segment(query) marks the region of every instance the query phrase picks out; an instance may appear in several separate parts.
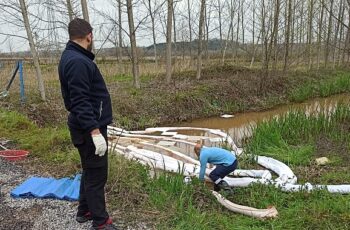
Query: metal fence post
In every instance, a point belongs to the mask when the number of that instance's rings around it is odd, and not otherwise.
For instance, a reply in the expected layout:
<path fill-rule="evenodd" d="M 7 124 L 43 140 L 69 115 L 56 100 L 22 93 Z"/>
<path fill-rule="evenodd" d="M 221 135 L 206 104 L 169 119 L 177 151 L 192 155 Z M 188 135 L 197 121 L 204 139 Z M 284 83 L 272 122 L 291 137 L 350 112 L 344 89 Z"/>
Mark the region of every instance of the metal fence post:
<path fill-rule="evenodd" d="M 22 103 L 25 103 L 25 94 L 24 85 L 23 70 L 23 61 L 21 60 L 18 61 L 19 66 L 19 70 L 20 84 L 20 98 L 22 99 L 20 99 Z"/>

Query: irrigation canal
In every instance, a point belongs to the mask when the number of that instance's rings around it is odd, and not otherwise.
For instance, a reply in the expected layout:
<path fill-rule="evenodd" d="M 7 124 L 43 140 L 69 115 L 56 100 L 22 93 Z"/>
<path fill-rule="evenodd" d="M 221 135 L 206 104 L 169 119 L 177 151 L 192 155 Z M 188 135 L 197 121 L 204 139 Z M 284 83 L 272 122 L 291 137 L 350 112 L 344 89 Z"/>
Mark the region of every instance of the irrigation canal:
<path fill-rule="evenodd" d="M 316 114 L 322 111 L 333 111 L 339 103 L 350 105 L 350 94 L 340 94 L 325 98 L 317 98 L 301 103 L 295 103 L 276 107 L 272 109 L 264 111 L 256 112 L 250 112 L 234 114 L 232 118 L 227 118 L 217 117 L 198 119 L 188 122 L 181 123 L 179 126 L 197 127 L 211 128 L 216 129 L 221 129 L 226 131 L 234 140 L 238 145 L 241 145 L 243 140 L 251 135 L 251 130 L 255 127 L 257 123 L 276 117 L 283 115 L 291 111 L 302 110 L 309 114 Z M 185 134 L 196 135 L 205 135 L 199 131 L 184 131 L 179 133 Z"/>

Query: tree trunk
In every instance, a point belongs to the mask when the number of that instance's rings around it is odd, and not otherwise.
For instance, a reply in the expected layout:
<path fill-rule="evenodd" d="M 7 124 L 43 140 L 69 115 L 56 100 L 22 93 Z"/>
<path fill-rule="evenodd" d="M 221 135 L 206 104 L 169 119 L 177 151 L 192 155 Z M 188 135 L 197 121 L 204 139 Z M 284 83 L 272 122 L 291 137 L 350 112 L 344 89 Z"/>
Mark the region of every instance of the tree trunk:
<path fill-rule="evenodd" d="M 133 76 L 134 82 L 133 80 L 134 87 L 139 89 L 140 88 L 139 71 L 139 66 L 137 50 L 136 38 L 135 34 L 136 32 L 134 26 L 133 11 L 132 0 L 127 0 L 127 12 L 128 16 L 129 32 L 130 42 L 131 46 L 131 50 L 132 68 Z"/>
<path fill-rule="evenodd" d="M 233 59 L 233 63 L 235 61 L 234 57 L 235 53 L 234 50 L 235 52 L 234 36 L 234 27 L 233 29 L 234 23 L 234 11 L 235 13 L 234 5 L 234 1 L 232 0 L 230 2 L 230 23 L 232 24 L 231 35 L 230 33 L 231 37 L 231 54 Z"/>
<path fill-rule="evenodd" d="M 201 0 L 201 5 L 199 23 L 199 30 L 198 43 L 198 47 L 197 64 L 197 70 L 196 79 L 198 79 L 198 81 L 201 77 L 202 63 L 202 42 L 203 36 L 204 18 L 205 8 L 206 4 L 206 0 Z"/>
<path fill-rule="evenodd" d="M 309 0 L 308 11 L 309 9 L 308 20 L 308 34 L 307 32 L 308 40 L 308 50 L 309 58 L 308 62 L 309 66 L 309 69 L 312 69 L 313 60 L 312 45 L 312 28 L 314 4 L 314 0 Z"/>
<path fill-rule="evenodd" d="M 172 66 L 171 61 L 172 55 L 171 57 L 172 35 L 172 25 L 173 7 L 173 0 L 167 0 L 168 4 L 167 21 L 167 28 L 166 47 L 166 82 L 169 83 L 170 83 L 171 79 Z"/>
<path fill-rule="evenodd" d="M 325 67 L 327 67 L 329 59 L 329 46 L 330 40 L 332 29 L 332 19 L 333 9 L 333 5 L 334 1 L 332 0 L 331 2 L 329 18 L 328 22 L 327 39 L 326 44 L 325 55 L 324 59 L 325 63 L 324 62 Z"/>
<path fill-rule="evenodd" d="M 288 0 L 288 14 L 287 25 L 285 37 L 285 47 L 284 60 L 284 64 L 283 68 L 284 72 L 286 72 L 288 67 L 289 50 L 290 36 L 292 20 L 292 0 Z"/>
<path fill-rule="evenodd" d="M 344 52 L 340 52 L 345 48 L 344 45 L 345 41 L 344 32 L 345 27 L 344 24 L 345 9 L 345 7 L 346 9 L 345 4 L 343 1 L 343 9 L 341 18 L 340 29 L 339 45 L 338 56 L 338 64 L 336 65 L 340 66 L 342 61 L 342 53 Z"/>
<path fill-rule="evenodd" d="M 271 45 L 272 43 L 272 38 L 273 40 L 273 56 L 274 60 L 273 65 L 273 69 L 276 70 L 277 66 L 277 61 L 278 37 L 278 26 L 279 22 L 280 6 L 280 0 L 276 0 L 274 18 L 273 31 L 271 37 Z M 270 49 L 270 52 L 272 52 L 272 49 Z"/>
<path fill-rule="evenodd" d="M 243 48 L 241 49 L 245 50 L 245 29 L 246 25 L 244 25 L 244 0 L 242 0 L 241 11 L 241 22 L 242 38 L 242 46 Z"/>
<path fill-rule="evenodd" d="M 154 53 L 155 65 L 157 69 L 158 67 L 157 50 L 156 44 L 156 40 L 155 25 L 155 21 L 154 12 L 153 14 L 152 9 L 151 0 L 148 0 L 148 4 L 149 12 L 151 18 L 152 30 L 153 43 Z"/>
<path fill-rule="evenodd" d="M 231 30 L 233 30 L 233 21 L 231 21 L 230 24 L 227 36 L 225 43 L 224 49 L 223 52 L 221 62 L 223 66 L 225 64 L 225 60 L 226 52 L 228 44 L 230 33 L 231 35 Z"/>
<path fill-rule="evenodd" d="M 290 57 L 294 55 L 293 54 L 294 48 L 293 50 L 294 45 L 295 37 L 299 37 L 298 36 L 294 34 L 296 34 L 296 29 L 295 29 L 298 18 L 296 15 L 296 11 L 297 7 L 296 8 L 297 2 L 297 0 L 291 0 L 293 4 L 292 5 L 292 9 L 293 13 L 291 15 L 292 26 L 290 31 L 291 31 L 290 45 L 289 50 L 290 50 L 289 55 Z"/>
<path fill-rule="evenodd" d="M 340 27 L 340 23 L 343 19 L 344 12 L 343 5 L 343 0 L 341 0 L 339 8 L 338 19 L 338 20 L 336 24 L 336 29 L 334 35 L 333 50 L 332 48 L 333 58 L 333 68 L 335 68 L 336 62 L 336 51 L 341 52 L 339 51 L 337 46 L 338 44 L 338 35 Z M 340 35 L 340 40 L 341 38 L 341 33 Z"/>
<path fill-rule="evenodd" d="M 254 49 L 254 45 L 253 43 L 253 47 L 252 58 L 250 64 L 250 68 L 252 68 L 255 60 L 255 56 L 258 48 L 259 47 L 258 45 L 260 40 L 261 32 L 261 30 L 258 36 L 257 41 L 257 43 L 256 41 L 257 47 L 256 45 Z"/>
<path fill-rule="evenodd" d="M 120 64 L 122 62 L 123 52 L 123 46 L 122 25 L 122 0 L 118 0 L 118 32 L 119 39 L 118 56 L 118 60 Z"/>
<path fill-rule="evenodd" d="M 209 61 L 209 54 L 208 50 L 209 42 L 209 33 L 210 19 L 211 15 L 210 14 L 210 10 L 209 8 L 209 13 L 208 15 L 208 10 L 206 6 L 205 8 L 205 12 L 204 16 L 205 20 L 205 28 L 204 26 L 205 30 L 204 32 L 205 48 L 205 53 L 206 63 L 210 62 Z"/>
<path fill-rule="evenodd" d="M 223 41 L 222 28 L 222 13 L 221 0 L 217 0 L 218 4 L 218 16 L 219 30 L 220 46 L 221 55 L 223 55 L 223 43 L 222 45 Z"/>
<path fill-rule="evenodd" d="M 251 69 L 252 67 L 254 62 L 255 56 L 255 8 L 256 10 L 255 0 L 253 0 L 252 20 L 253 20 L 252 23 L 253 23 L 252 28 L 252 56 L 250 66 Z"/>
<path fill-rule="evenodd" d="M 38 54 L 36 50 L 34 42 L 30 25 L 28 15 L 27 8 L 25 2 L 25 0 L 20 0 L 21 13 L 22 13 L 24 25 L 25 27 L 29 43 L 36 71 L 36 75 L 38 83 L 39 92 L 40 92 L 41 98 L 44 102 L 46 99 L 45 90 L 40 67 Z"/>
<path fill-rule="evenodd" d="M 191 17 L 191 13 L 190 0 L 187 1 L 188 9 L 188 18 L 189 34 L 189 50 L 190 62 L 190 66 L 192 66 L 192 28 Z"/>
<path fill-rule="evenodd" d="M 240 46 L 239 45 L 239 37 L 240 21 L 240 8 L 239 9 L 238 7 L 237 12 L 237 26 L 236 33 L 235 50 L 234 59 L 237 64 L 238 61 L 238 50 Z M 239 1 L 239 7 L 240 7 L 241 5 L 241 1 Z"/>
<path fill-rule="evenodd" d="M 176 57 L 177 54 L 177 35 L 176 26 L 175 13 L 176 1 L 175 4 L 173 3 L 172 10 L 172 15 L 173 31 L 173 36 L 174 48 L 174 52 L 172 52 L 174 56 Z M 174 59 L 174 65 L 175 63 L 176 58 Z M 171 1 L 173 2 L 173 0 Z"/>
<path fill-rule="evenodd" d="M 67 9 L 69 18 L 69 21 L 72 21 L 73 19 L 73 10 L 71 2 L 71 0 L 66 0 Z"/>
<path fill-rule="evenodd" d="M 89 19 L 88 9 L 87 2 L 86 0 L 81 0 L 82 11 L 84 20 L 87 20 L 85 21 L 90 22 Z"/>
<path fill-rule="evenodd" d="M 262 29 L 262 34 L 263 50 L 262 54 L 263 56 L 263 60 L 262 69 L 263 69 L 266 76 L 269 68 L 269 50 L 268 31 L 268 26 L 266 22 L 267 16 L 265 4 L 265 0 L 262 0 L 261 14 L 261 18 L 262 22 L 261 21 Z M 272 37 L 272 34 L 271 35 Z"/>
<path fill-rule="evenodd" d="M 320 65 L 320 57 L 321 49 L 322 29 L 323 24 L 324 10 L 324 0 L 322 0 L 321 3 L 321 13 L 319 22 L 317 43 L 317 69 L 319 69 Z"/>
<path fill-rule="evenodd" d="M 85 0 L 81 0 L 82 11 L 84 20 L 90 23 L 89 18 L 88 10 L 87 1 Z M 92 46 L 92 50 L 95 51 L 95 46 L 93 41 Z"/>
<path fill-rule="evenodd" d="M 350 34 L 350 18 L 348 18 L 348 25 L 346 35 L 345 34 L 344 49 L 342 55 L 342 60 L 341 62 L 343 66 L 345 63 L 345 56 L 348 55 L 349 55 L 349 50 Z M 349 0 L 347 1 L 348 3 L 348 16 L 350 13 L 350 2 Z"/>

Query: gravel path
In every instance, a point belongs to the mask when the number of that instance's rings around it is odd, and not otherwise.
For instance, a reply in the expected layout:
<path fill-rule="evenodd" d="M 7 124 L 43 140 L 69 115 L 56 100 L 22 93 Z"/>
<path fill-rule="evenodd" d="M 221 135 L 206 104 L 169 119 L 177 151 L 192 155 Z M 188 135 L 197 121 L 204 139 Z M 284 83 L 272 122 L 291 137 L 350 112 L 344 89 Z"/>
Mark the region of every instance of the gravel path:
<path fill-rule="evenodd" d="M 25 230 L 29 229 L 38 230 L 64 230 L 85 230 L 90 228 L 91 222 L 80 224 L 75 221 L 77 202 L 72 202 L 49 199 L 15 199 L 10 196 L 10 191 L 31 176 L 20 167 L 0 158 L 0 193 L 0 229 L 13 230 Z M 128 227 L 121 223 L 115 223 L 121 229 L 146 229 L 146 227 L 142 225 L 132 228 Z"/>
<path fill-rule="evenodd" d="M 75 220 L 77 202 L 72 202 L 49 199 L 15 199 L 10 196 L 10 191 L 24 181 L 30 176 L 22 168 L 4 160 L 0 159 L 0 183 L 1 187 L 0 208 L 0 229 L 41 229 L 53 229 L 57 230 L 64 229 L 69 229 L 84 230 L 88 229 L 91 223 L 78 224 Z"/>

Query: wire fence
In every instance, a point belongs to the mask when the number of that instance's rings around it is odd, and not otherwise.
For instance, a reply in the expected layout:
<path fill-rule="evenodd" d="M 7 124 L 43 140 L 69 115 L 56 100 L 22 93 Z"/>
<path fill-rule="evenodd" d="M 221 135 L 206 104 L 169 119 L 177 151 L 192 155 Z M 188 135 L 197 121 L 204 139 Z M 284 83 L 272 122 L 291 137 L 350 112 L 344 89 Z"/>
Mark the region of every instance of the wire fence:
<path fill-rule="evenodd" d="M 114 88 L 119 84 L 132 83 L 132 63 L 124 61 L 121 63 L 116 60 L 102 60 L 97 60 L 98 66 L 106 81 L 107 85 L 110 89 L 111 93 L 114 93 Z M 48 100 L 52 101 L 53 100 L 61 99 L 61 95 L 58 71 L 58 61 L 54 61 L 53 63 L 41 64 L 41 72 L 44 83 L 46 96 Z M 35 67 L 32 60 L 23 60 L 23 71 L 25 95 L 28 100 L 40 98 L 38 87 L 38 82 Z M 148 79 L 151 77 L 164 74 L 165 70 L 165 64 L 159 61 L 156 66 L 155 62 L 149 61 L 144 61 L 139 64 L 140 75 L 144 78 Z M 15 69 L 17 60 L 10 59 L 12 60 L 0 60 L 0 91 L 4 90 L 9 82 Z M 173 70 L 180 71 L 194 69 L 193 66 L 191 67 L 188 60 L 176 60 L 173 66 Z M 19 95 L 20 91 L 20 84 L 19 75 L 18 72 L 9 90 L 11 97 Z"/>

